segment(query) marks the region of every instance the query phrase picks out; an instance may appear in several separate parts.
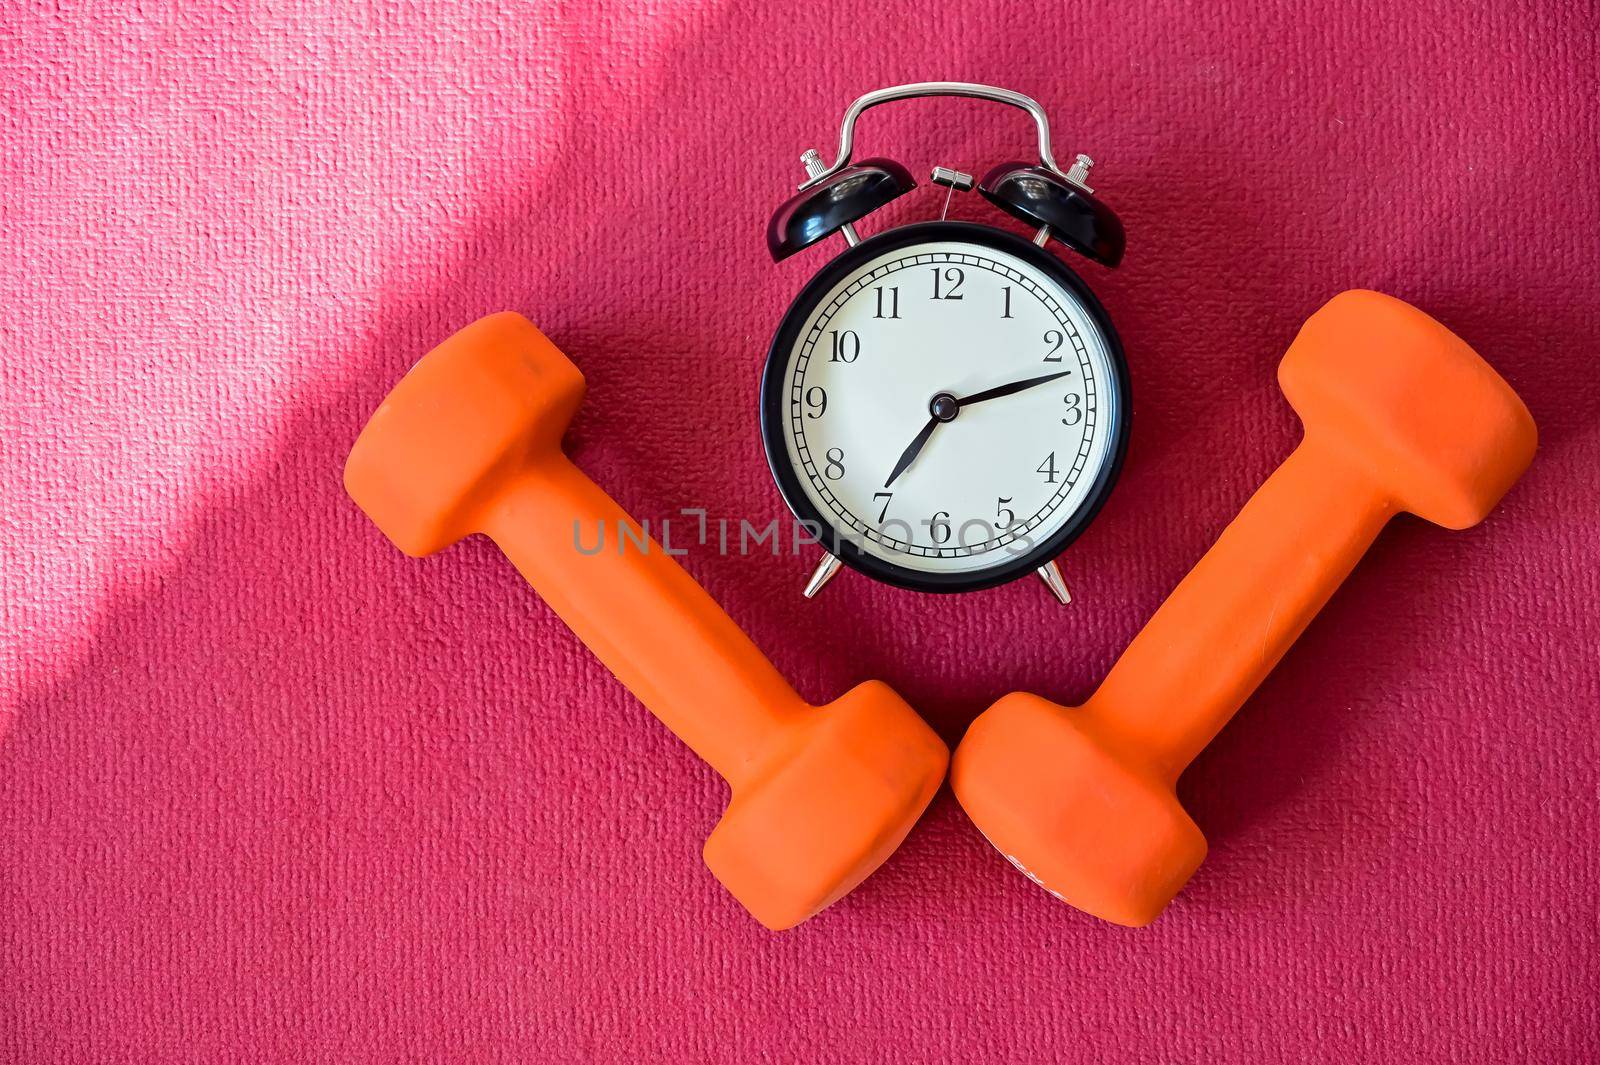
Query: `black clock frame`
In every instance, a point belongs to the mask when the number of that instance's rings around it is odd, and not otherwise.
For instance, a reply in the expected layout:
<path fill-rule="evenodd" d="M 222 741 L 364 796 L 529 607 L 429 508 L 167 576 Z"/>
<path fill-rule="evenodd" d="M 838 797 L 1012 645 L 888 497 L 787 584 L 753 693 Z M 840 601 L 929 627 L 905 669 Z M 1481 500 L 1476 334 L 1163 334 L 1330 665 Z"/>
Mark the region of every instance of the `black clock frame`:
<path fill-rule="evenodd" d="M 991 226 L 965 222 L 939 221 L 900 226 L 867 239 L 830 261 L 798 294 L 782 318 L 767 355 L 760 388 L 760 424 L 767 461 L 781 495 L 795 517 L 822 530 L 822 545 L 849 567 L 891 585 L 923 592 L 945 593 L 980 590 L 1004 584 L 1037 569 L 1058 556 L 1084 531 L 1105 503 L 1119 475 L 1127 450 L 1131 417 L 1129 375 L 1120 340 L 1104 308 L 1082 279 L 1055 255 L 1028 240 Z M 1020 258 L 1077 296 L 1105 338 L 1112 378 L 1103 392 L 1107 400 L 1106 430 L 1112 434 L 1107 460 L 1097 472 L 1081 507 L 1048 539 L 1001 565 L 964 573 L 927 573 L 891 563 L 861 550 L 812 504 L 786 454 L 786 364 L 805 322 L 825 295 L 851 272 L 881 254 L 914 245 L 952 240 L 977 245 Z"/>

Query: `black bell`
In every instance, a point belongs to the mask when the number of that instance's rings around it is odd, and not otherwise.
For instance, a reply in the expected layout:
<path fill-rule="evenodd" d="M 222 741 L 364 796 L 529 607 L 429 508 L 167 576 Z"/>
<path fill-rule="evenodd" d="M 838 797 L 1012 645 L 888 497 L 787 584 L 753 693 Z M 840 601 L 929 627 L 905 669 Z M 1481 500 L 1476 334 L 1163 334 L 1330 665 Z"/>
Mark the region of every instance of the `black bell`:
<path fill-rule="evenodd" d="M 1020 162 L 998 165 L 986 175 L 978 187 L 982 195 L 999 208 L 1033 226 L 1048 226 L 1051 235 L 1085 256 L 1110 267 L 1118 266 L 1126 249 L 1124 228 L 1116 215 L 1088 191 L 1072 184 L 1050 170 Z"/>
<path fill-rule="evenodd" d="M 805 189 L 781 204 L 769 221 L 767 236 L 770 253 L 775 261 L 781 260 L 824 238 L 892 201 L 915 187 L 916 183 L 909 171 L 899 163 L 885 158 L 872 158 L 846 167 L 815 185 Z"/>

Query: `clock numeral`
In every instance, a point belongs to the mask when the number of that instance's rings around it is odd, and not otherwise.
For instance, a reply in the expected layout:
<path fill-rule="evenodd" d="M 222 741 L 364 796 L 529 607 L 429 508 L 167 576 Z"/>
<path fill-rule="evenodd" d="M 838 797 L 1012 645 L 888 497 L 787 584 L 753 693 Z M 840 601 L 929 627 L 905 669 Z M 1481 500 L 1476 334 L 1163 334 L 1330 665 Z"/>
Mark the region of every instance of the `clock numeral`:
<path fill-rule="evenodd" d="M 845 456 L 842 449 L 837 447 L 826 450 L 825 457 L 824 475 L 829 479 L 838 481 L 845 473 L 844 460 Z"/>
<path fill-rule="evenodd" d="M 1014 317 L 1011 312 L 1011 301 L 1012 287 L 1008 285 L 1003 287 L 1004 300 L 1002 318 L 1009 319 Z"/>
<path fill-rule="evenodd" d="M 852 330 L 831 330 L 832 346 L 830 362 L 853 363 L 859 358 L 861 347 L 861 342 L 857 333 Z"/>
<path fill-rule="evenodd" d="M 930 537 L 935 545 L 941 545 L 949 541 L 951 534 L 951 528 L 949 522 L 949 511 L 939 511 L 924 523 L 929 529 Z"/>
<path fill-rule="evenodd" d="M 1046 483 L 1057 483 L 1056 453 L 1052 451 L 1035 471 L 1044 475 Z"/>
<path fill-rule="evenodd" d="M 880 285 L 874 288 L 877 301 L 875 318 L 882 319 L 899 319 L 900 315 L 898 310 L 899 302 L 898 296 L 899 292 L 898 286 L 893 286 L 886 289 Z M 885 315 L 885 294 L 887 290 L 889 297 L 887 301 L 889 313 Z"/>
<path fill-rule="evenodd" d="M 1049 363 L 1059 363 L 1064 360 L 1058 353 L 1064 342 L 1064 334 L 1058 330 L 1050 330 L 1044 333 L 1043 339 L 1044 343 L 1052 345 L 1049 352 L 1045 355 L 1043 361 Z"/>
<path fill-rule="evenodd" d="M 932 268 L 933 280 L 933 287 L 932 300 L 961 300 L 965 297 L 957 292 L 964 281 L 964 271 L 955 267 L 948 267 L 943 270 L 942 279 L 940 268 L 936 266 Z M 944 291 L 941 281 L 950 283 L 948 289 Z"/>
<path fill-rule="evenodd" d="M 997 497 L 996 520 L 999 531 L 1007 530 L 1016 520 L 1015 511 L 1006 505 L 1014 501 L 1013 497 Z"/>
<path fill-rule="evenodd" d="M 881 525 L 886 520 L 887 510 L 893 497 L 893 492 L 876 492 L 873 496 L 874 503 L 881 500 L 882 504 L 879 511 L 878 520 Z"/>
<path fill-rule="evenodd" d="M 1068 412 L 1061 420 L 1062 424 L 1068 426 L 1075 426 L 1084 420 L 1084 411 L 1081 405 L 1082 397 L 1074 392 L 1065 396 L 1063 400 L 1068 406 Z"/>
<path fill-rule="evenodd" d="M 826 392 L 822 386 L 818 385 L 807 389 L 805 393 L 805 403 L 808 408 L 807 417 L 814 420 L 822 417 L 827 408 L 828 400 Z"/>

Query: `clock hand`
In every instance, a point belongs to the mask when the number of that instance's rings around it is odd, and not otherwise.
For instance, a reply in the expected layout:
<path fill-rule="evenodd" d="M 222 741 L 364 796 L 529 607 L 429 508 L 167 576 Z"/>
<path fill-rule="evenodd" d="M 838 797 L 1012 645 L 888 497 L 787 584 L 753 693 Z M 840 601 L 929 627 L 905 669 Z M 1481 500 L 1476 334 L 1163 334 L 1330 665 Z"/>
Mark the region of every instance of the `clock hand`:
<path fill-rule="evenodd" d="M 889 487 L 894 481 L 914 460 L 920 452 L 941 420 L 937 415 L 930 418 L 911 443 L 902 454 L 884 483 L 885 488 Z"/>
<path fill-rule="evenodd" d="M 978 402 L 1010 395 L 1067 376 L 1071 371 L 1060 372 L 997 386 L 960 399 L 948 393 L 938 393 L 930 403 L 931 418 L 901 455 L 884 484 L 885 489 L 909 467 L 924 447 L 939 423 L 953 420 L 961 408 Z"/>
<path fill-rule="evenodd" d="M 958 400 L 958 406 L 965 407 L 980 402 L 1013 394 L 1069 375 L 1071 371 L 1064 371 L 1010 383 L 978 392 Z"/>

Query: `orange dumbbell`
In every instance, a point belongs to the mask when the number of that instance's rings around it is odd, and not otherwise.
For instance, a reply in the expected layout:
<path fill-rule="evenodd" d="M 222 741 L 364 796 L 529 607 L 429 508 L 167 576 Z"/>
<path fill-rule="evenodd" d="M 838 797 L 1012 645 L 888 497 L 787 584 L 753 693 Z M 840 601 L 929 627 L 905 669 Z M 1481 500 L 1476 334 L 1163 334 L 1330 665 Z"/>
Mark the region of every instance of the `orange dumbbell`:
<path fill-rule="evenodd" d="M 1028 875 L 1067 902 L 1104 919 L 1134 927 L 1153 921 L 1199 866 L 1207 851 L 1205 838 L 1174 796 L 1175 780 L 1262 681 L 1355 565 L 1391 516 L 1404 510 L 1455 530 L 1480 522 L 1527 467 L 1536 449 L 1536 430 L 1528 410 L 1502 378 L 1461 340 L 1420 310 L 1375 292 L 1353 291 L 1336 296 L 1307 321 L 1279 367 L 1279 382 L 1304 424 L 1306 436 L 1158 610 L 1084 706 L 1070 710 L 1024 692 L 1005 696 L 975 721 L 956 751 L 951 779 L 957 798 L 989 840 Z"/>
<path fill-rule="evenodd" d="M 344 482 L 350 495 L 400 549 L 415 556 L 432 553 L 475 531 L 489 534 L 541 596 L 630 691 L 730 782 L 730 806 L 705 843 L 704 859 L 721 882 L 760 922 L 776 930 L 797 924 L 845 894 L 889 856 L 933 797 L 946 769 L 948 748 L 911 708 L 884 684 L 869 680 L 820 710 L 805 704 L 743 632 L 689 575 L 653 541 L 622 551 L 620 529 L 639 535 L 638 525 L 563 455 L 559 443 L 586 387 L 580 371 L 525 318 L 505 312 L 467 326 L 424 357 L 394 389 L 364 429 L 347 462 Z M 619 549 L 580 553 L 574 533 L 577 528 L 610 528 Z"/>

